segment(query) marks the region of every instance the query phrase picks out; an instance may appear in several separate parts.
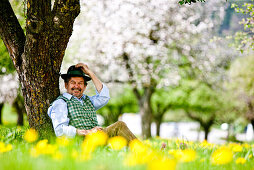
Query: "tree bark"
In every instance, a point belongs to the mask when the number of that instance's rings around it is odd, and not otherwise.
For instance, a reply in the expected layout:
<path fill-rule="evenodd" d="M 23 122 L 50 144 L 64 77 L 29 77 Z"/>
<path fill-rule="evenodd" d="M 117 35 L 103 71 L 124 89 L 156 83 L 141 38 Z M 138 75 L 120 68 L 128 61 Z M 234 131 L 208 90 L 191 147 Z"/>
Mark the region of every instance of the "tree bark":
<path fill-rule="evenodd" d="M 209 118 L 209 119 L 205 121 L 206 120 L 202 120 L 202 118 L 197 116 L 193 114 L 188 111 L 186 112 L 188 116 L 189 117 L 194 120 L 200 123 L 200 126 L 204 129 L 205 135 L 205 140 L 208 140 L 208 136 L 210 131 L 210 129 L 212 126 L 215 120 L 215 116 L 213 113 Z"/>
<path fill-rule="evenodd" d="M 150 84 L 148 84 L 144 86 L 143 84 L 143 88 L 144 92 L 142 94 L 138 91 L 137 87 L 137 83 L 135 81 L 134 77 L 134 73 L 130 65 L 130 61 L 129 56 L 127 53 L 123 53 L 122 57 L 125 65 L 126 70 L 127 69 L 129 76 L 129 82 L 132 86 L 132 90 L 134 93 L 138 101 L 140 112 L 141 117 L 142 135 L 143 138 L 146 139 L 151 137 L 151 129 L 152 117 L 151 98 L 153 93 L 154 93 L 156 86 L 156 84 L 152 81 L 152 77 L 150 80 Z"/>
<path fill-rule="evenodd" d="M 26 37 L 10 5 L 8 0 L 1 0 L 0 5 L 0 34 L 6 46 L 16 68 L 22 88 L 22 92 L 24 97 L 26 111 L 30 127 L 36 129 L 43 138 L 53 134 L 53 130 L 51 121 L 47 114 L 47 110 L 51 102 L 54 101 L 59 94 L 59 72 L 67 44 L 71 35 L 74 21 L 80 11 L 80 5 L 78 0 L 55 0 L 53 10 L 51 10 L 51 0 L 45 0 L 41 1 L 35 0 L 27 0 Z"/>
<path fill-rule="evenodd" d="M 2 119 L 2 111 L 4 104 L 5 103 L 0 103 L 0 125 L 2 125 L 3 124 Z"/>
<path fill-rule="evenodd" d="M 139 98 L 138 99 L 139 106 L 141 118 L 142 132 L 142 137 L 145 139 L 147 139 L 151 137 L 151 132 L 152 114 L 151 101 L 151 97 L 153 93 L 153 87 L 148 87 L 144 89 L 144 94 Z M 136 93 L 135 91 L 134 93 Z"/>
<path fill-rule="evenodd" d="M 160 136 L 160 128 L 162 121 L 162 116 L 160 119 L 156 119 L 155 121 L 156 125 L 156 136 Z"/>
<path fill-rule="evenodd" d="M 205 138 L 203 138 L 207 141 L 208 140 L 208 136 L 210 129 L 210 127 L 205 127 L 207 126 L 203 127 L 204 129 L 205 134 Z"/>
<path fill-rule="evenodd" d="M 15 108 L 18 116 L 17 123 L 18 126 L 23 126 L 24 124 L 24 115 L 25 111 L 24 102 L 23 98 L 19 92 L 18 94 L 13 104 L 13 105 Z"/>

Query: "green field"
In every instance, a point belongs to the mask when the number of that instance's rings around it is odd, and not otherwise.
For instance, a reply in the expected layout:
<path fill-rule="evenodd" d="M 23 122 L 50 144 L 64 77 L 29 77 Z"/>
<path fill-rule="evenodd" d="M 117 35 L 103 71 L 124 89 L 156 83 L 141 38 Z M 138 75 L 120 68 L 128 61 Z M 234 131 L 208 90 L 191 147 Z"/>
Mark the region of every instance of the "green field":
<path fill-rule="evenodd" d="M 106 170 L 129 169 L 147 169 L 151 170 L 168 169 L 191 169 L 233 169 L 237 170 L 242 169 L 246 170 L 251 169 L 254 165 L 253 151 L 254 145 L 245 143 L 241 144 L 235 143 L 230 143 L 223 145 L 217 145 L 206 142 L 201 143 L 181 140 L 155 138 L 143 141 L 133 141 L 127 147 L 125 140 L 119 137 L 108 139 L 106 135 L 102 133 L 96 133 L 85 138 L 78 138 L 70 139 L 65 137 L 49 140 L 38 140 L 36 132 L 27 128 L 21 128 L 1 126 L 0 131 L 0 169 L 62 169 L 89 169 Z"/>

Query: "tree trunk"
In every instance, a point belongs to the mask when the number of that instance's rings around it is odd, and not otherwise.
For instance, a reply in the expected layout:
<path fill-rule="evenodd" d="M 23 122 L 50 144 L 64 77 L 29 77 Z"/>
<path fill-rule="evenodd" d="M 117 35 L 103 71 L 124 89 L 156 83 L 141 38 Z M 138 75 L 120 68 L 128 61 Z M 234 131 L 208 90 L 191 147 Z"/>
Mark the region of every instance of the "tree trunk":
<path fill-rule="evenodd" d="M 151 110 L 149 110 L 148 105 L 147 101 L 146 103 L 145 101 L 143 105 L 139 104 L 141 105 L 139 105 L 141 118 L 142 131 L 142 135 L 143 139 L 147 139 L 151 137 L 151 125 L 152 119 Z"/>
<path fill-rule="evenodd" d="M 126 70 L 127 69 L 129 77 L 129 83 L 132 85 L 132 89 L 138 101 L 140 112 L 141 118 L 142 132 L 142 136 L 145 140 L 146 139 L 151 137 L 151 132 L 152 114 L 151 101 L 151 97 L 154 92 L 156 87 L 156 83 L 151 78 L 150 83 L 142 86 L 144 91 L 142 94 L 137 88 L 137 84 L 135 82 L 134 76 L 134 72 L 130 64 L 130 59 L 128 54 L 124 52 L 122 56 L 125 66 Z"/>
<path fill-rule="evenodd" d="M 0 125 L 2 125 L 3 124 L 2 119 L 2 111 L 4 104 L 5 103 L 0 103 Z"/>
<path fill-rule="evenodd" d="M 192 119 L 198 122 L 199 122 L 200 126 L 204 129 L 205 135 L 205 140 L 209 139 L 208 138 L 208 136 L 210 129 L 212 126 L 215 120 L 215 114 L 212 114 L 209 118 L 209 119 L 205 121 L 205 120 L 202 119 L 202 117 L 200 117 L 191 113 L 190 111 L 186 111 L 187 116 Z"/>
<path fill-rule="evenodd" d="M 6 46 L 16 68 L 22 88 L 22 92 L 24 97 L 26 111 L 30 127 L 36 129 L 42 137 L 47 137 L 53 135 L 53 130 L 51 121 L 47 114 L 47 110 L 51 102 L 54 101 L 59 94 L 59 73 L 66 47 L 72 32 L 73 23 L 80 11 L 80 5 L 78 0 L 55 0 L 53 9 L 51 11 L 51 0 L 45 0 L 41 1 L 35 0 L 27 0 L 26 37 L 12 9 L 8 0 L 1 0 L 0 5 L 0 34 Z"/>
<path fill-rule="evenodd" d="M 205 140 L 208 141 L 208 136 L 210 129 L 210 127 L 204 127 L 205 136 Z"/>
<path fill-rule="evenodd" d="M 143 139 L 147 139 L 151 137 L 151 132 L 152 114 L 151 102 L 151 98 L 153 91 L 154 90 L 150 87 L 148 87 L 144 89 L 144 93 L 141 97 L 137 98 L 139 99 L 138 103 L 139 103 L 140 114 L 141 116 L 142 134 Z"/>
<path fill-rule="evenodd" d="M 156 136 L 160 136 L 160 128 L 162 121 L 162 116 L 159 116 L 155 118 L 156 128 Z"/>
<path fill-rule="evenodd" d="M 23 116 L 25 112 L 24 102 L 23 98 L 19 92 L 18 94 L 13 104 L 13 105 L 15 108 L 18 116 L 17 123 L 18 126 L 23 126 L 24 124 L 24 116 Z"/>
<path fill-rule="evenodd" d="M 17 125 L 19 126 L 23 126 L 24 124 L 24 119 L 23 112 L 21 111 L 16 112 L 18 113 Z"/>
<path fill-rule="evenodd" d="M 252 124 L 253 130 L 254 128 L 254 120 L 253 118 L 250 122 Z"/>

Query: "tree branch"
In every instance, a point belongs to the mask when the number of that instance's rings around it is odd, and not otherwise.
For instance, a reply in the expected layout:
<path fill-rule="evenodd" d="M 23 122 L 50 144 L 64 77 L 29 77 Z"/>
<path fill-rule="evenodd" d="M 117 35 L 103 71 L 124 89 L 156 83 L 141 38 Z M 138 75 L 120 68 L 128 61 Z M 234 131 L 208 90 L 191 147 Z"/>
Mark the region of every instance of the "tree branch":
<path fill-rule="evenodd" d="M 60 28 L 62 32 L 64 27 L 68 26 L 74 22 L 75 18 L 79 15 L 80 11 L 80 4 L 79 0 L 56 0 L 54 4 L 53 11 L 52 9 L 53 17 L 53 21 L 55 25 L 55 28 Z"/>
<path fill-rule="evenodd" d="M 136 96 L 139 100 L 141 99 L 141 95 L 136 86 L 134 85 L 133 85 L 134 79 L 134 74 L 132 69 L 131 68 L 129 61 L 130 59 L 129 60 L 129 56 L 128 54 L 124 52 L 122 56 L 123 58 L 124 63 L 127 70 L 128 74 L 130 78 L 129 82 L 131 83 L 134 87 L 133 87 L 133 91 Z"/>
<path fill-rule="evenodd" d="M 20 24 L 19 23 L 17 18 L 8 0 L 1 0 L 0 3 L 0 34 L 1 38 L 3 41 L 16 68 L 18 70 L 22 60 L 21 59 L 21 55 L 22 55 L 24 51 L 25 39 L 25 35 Z"/>

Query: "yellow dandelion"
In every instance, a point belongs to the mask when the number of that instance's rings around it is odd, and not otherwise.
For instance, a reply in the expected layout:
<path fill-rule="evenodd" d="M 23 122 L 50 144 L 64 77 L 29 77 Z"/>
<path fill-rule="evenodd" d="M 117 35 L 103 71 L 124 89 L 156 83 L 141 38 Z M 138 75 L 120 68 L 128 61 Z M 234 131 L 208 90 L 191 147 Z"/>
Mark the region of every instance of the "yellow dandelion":
<path fill-rule="evenodd" d="M 199 144 L 200 147 L 205 148 L 210 148 L 214 147 L 214 144 L 212 144 L 208 142 L 205 140 L 203 142 Z"/>
<path fill-rule="evenodd" d="M 86 140 L 84 140 L 81 146 L 82 150 L 83 153 L 88 154 L 92 153 L 96 148 L 97 146 L 90 141 Z"/>
<path fill-rule="evenodd" d="M 48 143 L 48 140 L 46 139 L 42 140 L 41 140 L 36 144 L 35 149 L 36 149 L 38 153 L 42 153 L 46 152 L 47 147 Z"/>
<path fill-rule="evenodd" d="M 167 158 L 165 159 L 157 159 L 149 162 L 148 165 L 148 170 L 174 170 L 176 167 L 176 161 L 172 159 Z"/>
<path fill-rule="evenodd" d="M 144 143 L 145 144 L 151 147 L 152 146 L 152 142 L 149 140 L 145 140 Z"/>
<path fill-rule="evenodd" d="M 240 152 L 244 149 L 243 148 L 240 144 L 236 144 L 232 147 L 232 151 L 235 152 Z"/>
<path fill-rule="evenodd" d="M 218 149 L 213 152 L 211 156 L 211 162 L 214 164 L 219 165 L 226 164 L 232 161 L 233 157 L 233 153 L 232 152 L 229 148 L 225 147 L 222 147 Z"/>
<path fill-rule="evenodd" d="M 97 146 L 105 145 L 107 141 L 108 136 L 107 135 L 105 132 L 101 131 L 97 131 L 96 133 L 92 133 L 86 136 L 85 139 L 82 144 L 82 150 L 83 154 L 88 154 L 88 153 L 90 154 L 91 153 L 95 150 Z"/>
<path fill-rule="evenodd" d="M 132 143 L 130 143 L 131 151 L 126 155 L 124 160 L 124 164 L 128 166 L 132 166 L 146 164 L 156 158 L 160 156 L 158 153 L 153 150 L 146 147 L 139 141 L 138 140 L 136 141 L 132 141 Z"/>
<path fill-rule="evenodd" d="M 182 151 L 182 157 L 180 159 L 181 162 L 190 162 L 195 160 L 196 158 L 196 152 L 194 150 L 190 149 L 186 149 Z"/>
<path fill-rule="evenodd" d="M 43 154 L 47 154 L 51 155 L 56 153 L 57 149 L 57 146 L 56 145 L 48 144 L 47 143 L 46 150 L 47 151 L 43 152 Z"/>
<path fill-rule="evenodd" d="M 139 164 L 138 159 L 136 158 L 138 158 L 136 154 L 130 153 L 125 157 L 123 164 L 124 162 L 124 165 L 129 166 L 135 166 Z"/>
<path fill-rule="evenodd" d="M 253 157 L 253 155 L 249 155 L 248 157 L 249 159 Z"/>
<path fill-rule="evenodd" d="M 108 136 L 107 135 L 105 132 L 101 131 L 97 131 L 96 133 L 91 133 L 86 136 L 85 140 L 89 141 L 91 144 L 98 146 L 105 145 L 107 141 Z"/>
<path fill-rule="evenodd" d="M 40 140 L 36 145 L 35 147 L 30 150 L 30 154 L 34 157 L 36 157 L 42 154 L 46 154 L 50 155 L 54 154 L 57 150 L 57 146 L 55 145 L 48 144 L 48 140 L 46 139 L 42 140 Z"/>
<path fill-rule="evenodd" d="M 239 158 L 235 161 L 237 165 L 238 164 L 242 164 L 246 163 L 246 159 L 241 157 Z"/>
<path fill-rule="evenodd" d="M 127 145 L 127 141 L 124 137 L 120 136 L 116 136 L 111 138 L 108 140 L 108 142 L 109 146 L 113 149 L 116 150 L 120 150 Z"/>
<path fill-rule="evenodd" d="M 5 145 L 5 143 L 1 142 L 0 143 L 0 153 L 8 152 L 12 150 L 12 145 L 10 144 Z"/>
<path fill-rule="evenodd" d="M 2 153 L 4 151 L 5 145 L 4 143 L 0 141 L 0 153 Z"/>
<path fill-rule="evenodd" d="M 56 143 L 60 146 L 64 146 L 62 147 L 67 146 L 68 146 L 70 142 L 70 139 L 65 136 L 61 136 L 63 137 L 59 137 L 56 139 Z"/>
<path fill-rule="evenodd" d="M 132 152 L 126 155 L 125 159 L 124 160 L 124 165 L 129 166 L 133 166 L 145 164 L 152 161 L 157 155 L 155 155 L 157 154 L 151 151 L 149 151 L 145 154 L 137 154 Z"/>
<path fill-rule="evenodd" d="M 5 148 L 6 153 L 7 152 L 12 150 L 12 145 L 11 144 L 7 144 Z"/>
<path fill-rule="evenodd" d="M 144 145 L 144 144 L 137 139 L 132 140 L 129 144 L 130 150 L 135 153 L 146 153 L 148 149 L 148 147 Z"/>
<path fill-rule="evenodd" d="M 245 143 L 241 145 L 245 148 L 248 149 L 251 147 L 248 143 L 247 143 Z"/>
<path fill-rule="evenodd" d="M 28 129 L 25 133 L 24 135 L 24 139 L 28 142 L 31 143 L 37 140 L 38 138 L 38 134 L 36 130 L 32 129 Z"/>
<path fill-rule="evenodd" d="M 169 154 L 173 155 L 175 159 L 176 158 L 178 160 L 180 160 L 182 158 L 183 154 L 182 150 L 175 150 L 173 149 L 169 151 Z"/>

